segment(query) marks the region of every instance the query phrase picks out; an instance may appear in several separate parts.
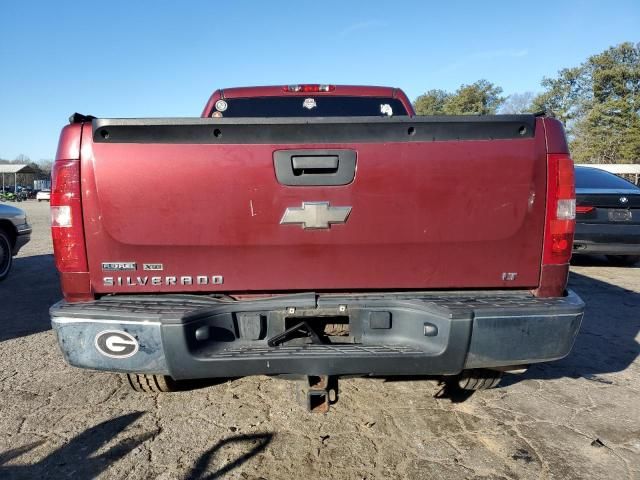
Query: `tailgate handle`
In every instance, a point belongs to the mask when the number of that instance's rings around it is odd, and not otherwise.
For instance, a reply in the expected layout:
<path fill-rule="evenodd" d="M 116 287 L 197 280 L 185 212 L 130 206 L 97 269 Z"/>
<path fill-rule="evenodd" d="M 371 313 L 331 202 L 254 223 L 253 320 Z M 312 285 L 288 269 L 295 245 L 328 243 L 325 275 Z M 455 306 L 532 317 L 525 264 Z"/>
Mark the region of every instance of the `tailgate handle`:
<path fill-rule="evenodd" d="M 336 155 L 329 155 L 325 156 L 291 156 L 293 172 L 296 176 L 307 174 L 329 174 L 336 173 L 339 163 L 339 157 Z"/>
<path fill-rule="evenodd" d="M 284 185 L 295 186 L 332 186 L 347 185 L 354 180 L 356 168 L 356 151 L 347 149 L 303 149 L 301 150 L 276 150 L 273 154 L 275 172 L 278 182 Z"/>

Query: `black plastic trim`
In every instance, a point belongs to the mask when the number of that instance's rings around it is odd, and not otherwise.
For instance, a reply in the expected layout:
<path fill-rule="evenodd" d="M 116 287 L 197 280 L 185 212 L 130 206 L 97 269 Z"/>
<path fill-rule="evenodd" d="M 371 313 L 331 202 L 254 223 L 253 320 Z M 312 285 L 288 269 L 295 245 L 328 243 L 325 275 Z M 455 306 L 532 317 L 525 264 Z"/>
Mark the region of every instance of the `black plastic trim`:
<path fill-rule="evenodd" d="M 98 143 L 216 144 L 263 144 L 413 142 L 518 139 L 533 138 L 535 134 L 535 117 L 531 115 L 512 115 L 470 116 L 430 116 L 381 118 L 377 117 L 294 118 L 160 118 L 138 119 L 93 119 L 93 142 Z"/>
<path fill-rule="evenodd" d="M 76 112 L 69 117 L 69 122 L 70 124 L 87 122 L 92 121 L 97 118 L 95 116 L 82 114 Z"/>

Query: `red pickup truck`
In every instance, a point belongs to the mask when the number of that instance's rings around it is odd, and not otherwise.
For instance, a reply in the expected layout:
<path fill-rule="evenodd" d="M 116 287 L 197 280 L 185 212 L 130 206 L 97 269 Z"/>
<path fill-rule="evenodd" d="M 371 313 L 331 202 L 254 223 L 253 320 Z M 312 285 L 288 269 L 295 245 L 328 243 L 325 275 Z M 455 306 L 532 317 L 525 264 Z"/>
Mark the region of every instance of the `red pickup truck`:
<path fill-rule="evenodd" d="M 325 378 L 342 375 L 445 375 L 469 389 L 494 386 L 502 371 L 520 369 L 529 364 L 562 358 L 569 353 L 582 321 L 584 303 L 566 287 L 575 223 L 574 170 L 561 123 L 544 115 L 416 116 L 405 94 L 396 88 L 320 85 L 220 89 L 211 96 L 200 118 L 106 119 L 75 114 L 62 132 L 55 163 L 51 198 L 53 247 L 65 298 L 51 308 L 52 323 L 67 363 L 80 367 L 126 373 L 137 390 L 168 390 L 178 380 L 263 374 L 304 376 L 317 391 L 326 388 Z"/>

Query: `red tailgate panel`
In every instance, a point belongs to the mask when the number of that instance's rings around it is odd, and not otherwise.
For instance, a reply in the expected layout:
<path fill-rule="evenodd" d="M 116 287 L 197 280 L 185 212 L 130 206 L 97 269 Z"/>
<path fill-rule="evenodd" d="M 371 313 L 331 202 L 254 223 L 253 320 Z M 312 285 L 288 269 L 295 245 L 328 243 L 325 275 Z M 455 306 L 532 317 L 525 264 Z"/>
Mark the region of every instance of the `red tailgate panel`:
<path fill-rule="evenodd" d="M 95 292 L 222 291 L 237 292 L 257 291 L 470 288 L 536 287 L 538 283 L 544 218 L 545 148 L 543 134 L 531 139 L 394 143 L 268 145 L 112 144 L 85 142 L 82 153 L 83 210 L 92 283 Z M 329 187 L 282 186 L 276 179 L 272 152 L 284 149 L 351 149 L 357 152 L 356 178 L 350 185 Z M 347 222 L 324 230 L 303 230 L 300 225 L 279 225 L 285 209 L 314 201 L 327 201 L 333 206 L 352 206 Z M 224 276 L 222 285 L 165 285 L 164 276 Z M 102 262 L 136 262 L 137 271 L 103 272 Z M 104 277 L 123 277 L 124 286 L 104 286 Z M 163 264 L 162 272 L 143 271 L 143 263 Z M 161 285 L 151 285 L 151 276 L 162 276 Z M 515 274 L 514 280 L 505 280 L 505 274 Z M 87 126 L 86 138 L 91 138 L 91 126 Z"/>

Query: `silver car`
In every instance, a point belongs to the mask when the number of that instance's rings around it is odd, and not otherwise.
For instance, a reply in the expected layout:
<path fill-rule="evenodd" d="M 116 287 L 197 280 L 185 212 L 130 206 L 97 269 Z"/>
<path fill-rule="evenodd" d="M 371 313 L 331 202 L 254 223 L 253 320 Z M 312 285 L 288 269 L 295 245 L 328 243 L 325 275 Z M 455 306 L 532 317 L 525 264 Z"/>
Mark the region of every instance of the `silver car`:
<path fill-rule="evenodd" d="M 4 204 L 0 204 L 0 282 L 8 276 L 12 263 L 13 256 L 17 255 L 18 251 L 30 240 L 32 229 L 28 223 L 25 212 L 18 208 Z"/>

